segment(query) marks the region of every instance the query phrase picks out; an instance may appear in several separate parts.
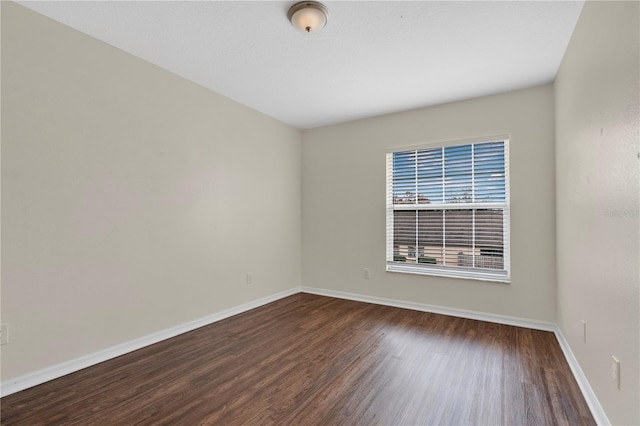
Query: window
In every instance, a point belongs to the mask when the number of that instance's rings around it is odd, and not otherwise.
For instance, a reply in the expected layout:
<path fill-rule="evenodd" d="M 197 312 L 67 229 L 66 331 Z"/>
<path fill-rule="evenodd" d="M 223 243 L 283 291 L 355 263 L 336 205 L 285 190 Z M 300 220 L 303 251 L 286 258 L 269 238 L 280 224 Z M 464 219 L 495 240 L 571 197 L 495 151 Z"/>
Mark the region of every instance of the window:
<path fill-rule="evenodd" d="M 387 153 L 387 271 L 403 272 L 509 282 L 509 192 L 508 169 L 508 139 L 501 139 L 487 142 L 457 143 Z"/>

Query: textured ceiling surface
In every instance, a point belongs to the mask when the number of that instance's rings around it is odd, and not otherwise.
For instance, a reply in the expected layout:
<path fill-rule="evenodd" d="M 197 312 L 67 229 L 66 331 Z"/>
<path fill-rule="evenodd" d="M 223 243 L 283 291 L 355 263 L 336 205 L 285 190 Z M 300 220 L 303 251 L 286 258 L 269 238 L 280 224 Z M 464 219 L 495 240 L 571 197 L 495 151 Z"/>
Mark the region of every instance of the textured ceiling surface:
<path fill-rule="evenodd" d="M 321 32 L 306 34 L 292 27 L 285 14 L 294 2 L 274 1 L 141 1 L 41 2 L 19 1 L 25 6 L 221 94 L 298 128 L 304 129 L 523 88 L 553 81 L 583 5 L 581 1 L 326 1 L 330 15 L 328 25 Z"/>

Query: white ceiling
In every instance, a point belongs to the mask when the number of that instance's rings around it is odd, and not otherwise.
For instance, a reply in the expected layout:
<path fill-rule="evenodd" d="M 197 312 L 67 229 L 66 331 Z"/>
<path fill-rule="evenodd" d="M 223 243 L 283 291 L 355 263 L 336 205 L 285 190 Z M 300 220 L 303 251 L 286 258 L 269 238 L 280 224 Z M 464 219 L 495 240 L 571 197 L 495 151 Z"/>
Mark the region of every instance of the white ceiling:
<path fill-rule="evenodd" d="M 35 2 L 19 1 L 23 5 L 295 127 L 303 129 L 528 87 L 553 81 L 583 5 L 581 1 L 325 1 L 331 15 L 327 26 L 319 33 L 305 34 L 292 27 L 286 17 L 287 10 L 296 1 L 147 1 Z"/>

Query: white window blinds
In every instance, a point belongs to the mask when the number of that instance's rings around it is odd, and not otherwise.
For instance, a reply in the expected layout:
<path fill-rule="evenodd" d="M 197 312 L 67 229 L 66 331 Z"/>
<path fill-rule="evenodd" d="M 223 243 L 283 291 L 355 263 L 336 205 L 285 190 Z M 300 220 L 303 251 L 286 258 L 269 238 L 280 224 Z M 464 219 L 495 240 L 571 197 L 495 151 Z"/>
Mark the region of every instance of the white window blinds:
<path fill-rule="evenodd" d="M 393 152 L 387 154 L 387 269 L 391 271 L 407 272 L 504 281 L 509 281 L 508 140 L 499 140 Z"/>

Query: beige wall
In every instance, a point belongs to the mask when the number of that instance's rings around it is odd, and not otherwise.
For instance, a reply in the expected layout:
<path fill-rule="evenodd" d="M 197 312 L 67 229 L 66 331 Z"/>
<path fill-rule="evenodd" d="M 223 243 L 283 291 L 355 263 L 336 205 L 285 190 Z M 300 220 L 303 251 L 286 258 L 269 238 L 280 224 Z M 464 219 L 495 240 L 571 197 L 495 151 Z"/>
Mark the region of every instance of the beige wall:
<path fill-rule="evenodd" d="M 558 322 L 612 424 L 640 424 L 640 254 L 639 93 L 639 36 L 639 2 L 589 2 L 585 5 L 563 61 L 555 84 L 556 98 L 556 132 L 558 295 Z M 621 360 L 622 388 L 618 390 L 610 375 L 612 354 Z M 581 319 L 587 321 L 587 342 L 583 343 Z"/>
<path fill-rule="evenodd" d="M 300 132 L 290 127 L 105 44 L 12 3 L 2 2 L 2 322 L 10 326 L 10 343 L 2 348 L 2 380 L 62 362 L 300 285 Z M 253 271 L 253 285 L 245 285 L 245 271 Z"/>
<path fill-rule="evenodd" d="M 535 88 L 310 130 L 303 132 L 303 285 L 468 310 L 555 322 L 554 111 L 552 85 Z M 512 281 L 510 285 L 496 283 L 385 272 L 385 148 L 432 142 L 505 134 L 510 134 Z M 370 280 L 363 279 L 362 268 L 370 268 Z"/>

